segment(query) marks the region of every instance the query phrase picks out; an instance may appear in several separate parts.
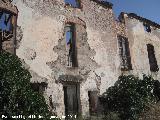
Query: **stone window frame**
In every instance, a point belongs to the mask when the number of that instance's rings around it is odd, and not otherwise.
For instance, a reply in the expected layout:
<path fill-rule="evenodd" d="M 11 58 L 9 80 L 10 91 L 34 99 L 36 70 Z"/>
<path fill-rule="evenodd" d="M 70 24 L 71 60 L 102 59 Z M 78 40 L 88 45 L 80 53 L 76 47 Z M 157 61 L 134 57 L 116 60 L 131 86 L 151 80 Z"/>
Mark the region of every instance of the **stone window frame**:
<path fill-rule="evenodd" d="M 69 7 L 67 6 L 78 9 L 82 9 L 83 8 L 82 4 L 82 0 L 75 0 L 79 3 L 78 7 L 75 7 L 71 4 L 67 4 L 66 5 L 65 0 L 64 1 L 65 7 Z"/>
<path fill-rule="evenodd" d="M 77 47 L 77 42 L 76 33 L 77 35 L 76 29 L 76 25 L 82 25 L 86 30 L 86 25 L 85 21 L 78 17 L 67 17 L 64 23 L 65 25 L 68 24 L 74 24 L 75 26 L 75 34 L 74 32 L 75 36 L 75 40 L 76 44 L 75 42 L 76 52 L 76 57 L 77 61 L 76 59 L 77 64 L 76 62 L 77 66 L 75 67 L 70 67 L 66 65 L 68 68 L 77 68 L 79 66 L 78 63 L 78 56 L 77 52 L 78 54 Z M 66 44 L 66 37 L 65 26 L 64 28 L 64 34 L 65 38 L 64 36 L 65 42 Z M 67 47 L 67 46 L 66 45 L 66 47 Z"/>
<path fill-rule="evenodd" d="M 65 24 L 69 23 L 78 24 L 84 26 L 86 29 L 86 25 L 85 21 L 78 17 L 74 17 L 76 16 L 72 17 L 67 17 L 65 23 Z"/>
<path fill-rule="evenodd" d="M 150 44 L 145 45 L 147 46 L 148 57 L 150 69 L 151 72 L 158 72 L 159 70 L 158 63 L 157 65 L 157 60 L 155 54 L 155 50 L 153 45 L 149 43 Z"/>
<path fill-rule="evenodd" d="M 68 86 L 76 86 L 76 91 L 77 89 L 76 93 L 77 91 L 76 95 L 77 93 L 77 103 L 78 107 L 77 105 L 78 109 L 77 111 L 78 111 L 77 115 L 79 116 L 77 117 L 81 116 L 82 112 L 81 102 L 81 98 L 80 94 L 81 90 L 79 89 L 81 89 L 80 84 L 80 82 L 66 81 L 61 81 L 62 86 L 63 85 L 64 99 L 65 99 L 65 89 L 64 88 Z M 64 106 L 65 104 L 65 100 L 64 101 Z M 65 109 L 65 113 L 66 115 L 66 111 Z"/>

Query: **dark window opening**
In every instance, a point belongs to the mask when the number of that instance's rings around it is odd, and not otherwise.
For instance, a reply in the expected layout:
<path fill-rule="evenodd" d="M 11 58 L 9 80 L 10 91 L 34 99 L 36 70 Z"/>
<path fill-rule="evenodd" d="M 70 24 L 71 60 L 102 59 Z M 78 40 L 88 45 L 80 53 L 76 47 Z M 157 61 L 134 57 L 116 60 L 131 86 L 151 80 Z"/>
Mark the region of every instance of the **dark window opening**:
<path fill-rule="evenodd" d="M 97 91 L 88 91 L 89 103 L 89 107 L 90 115 L 94 115 L 97 114 L 98 110 L 98 98 Z"/>
<path fill-rule="evenodd" d="M 39 93 L 42 94 L 44 93 L 45 89 L 47 86 L 47 84 L 45 83 L 31 83 L 31 87 L 34 91 Z"/>
<path fill-rule="evenodd" d="M 147 44 L 148 58 L 149 58 L 150 70 L 153 72 L 155 72 L 159 70 L 157 63 L 157 61 L 155 55 L 154 46 L 150 44 Z"/>
<path fill-rule="evenodd" d="M 80 108 L 79 110 L 80 106 L 80 92 L 79 88 L 80 89 L 78 85 L 66 85 L 63 87 L 64 91 L 64 97 L 65 111 L 66 116 L 71 116 L 78 115 L 80 112 Z"/>
<path fill-rule="evenodd" d="M 144 30 L 147 32 L 151 32 L 151 27 L 149 25 L 143 24 L 144 26 Z"/>
<path fill-rule="evenodd" d="M 69 5 L 76 8 L 80 8 L 80 0 L 65 0 L 65 4 L 68 5 Z"/>
<path fill-rule="evenodd" d="M 67 66 L 72 67 L 78 67 L 77 58 L 76 45 L 76 41 L 75 38 L 76 40 L 75 33 L 76 35 L 75 29 L 75 25 L 73 24 L 67 24 L 65 28 L 66 39 L 67 53 Z"/>
<path fill-rule="evenodd" d="M 0 11 L 0 50 L 2 50 L 2 45 L 3 47 L 2 43 L 6 41 L 11 41 L 11 40 L 13 37 L 13 27 L 15 22 L 14 17 L 11 13 L 1 10 Z"/>
<path fill-rule="evenodd" d="M 53 103 L 52 99 L 52 95 L 50 95 L 49 98 L 49 104 L 51 108 L 51 109 L 55 109 Z"/>
<path fill-rule="evenodd" d="M 160 100 L 160 82 L 157 80 L 155 80 L 154 83 L 153 93 L 156 97 L 157 98 L 157 102 L 159 102 Z"/>
<path fill-rule="evenodd" d="M 131 70 L 132 69 L 131 58 L 130 54 L 129 45 L 128 39 L 122 36 L 118 36 L 119 48 L 119 52 L 121 60 L 121 69 L 124 70 Z"/>

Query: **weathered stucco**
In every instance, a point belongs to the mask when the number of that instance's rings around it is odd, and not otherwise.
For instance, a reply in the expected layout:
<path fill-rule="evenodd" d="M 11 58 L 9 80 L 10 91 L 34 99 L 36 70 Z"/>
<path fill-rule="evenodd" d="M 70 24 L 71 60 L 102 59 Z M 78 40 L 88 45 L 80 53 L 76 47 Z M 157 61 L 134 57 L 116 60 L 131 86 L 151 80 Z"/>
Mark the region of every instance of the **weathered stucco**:
<path fill-rule="evenodd" d="M 160 73 L 151 73 L 150 71 L 146 44 L 150 43 L 154 46 L 156 58 L 157 58 L 158 66 L 160 66 L 160 50 L 159 46 L 160 40 L 160 35 L 158 30 L 153 30 L 152 33 L 145 33 L 142 22 L 134 18 L 129 18 L 126 13 L 124 16 L 125 23 L 116 21 L 115 21 L 112 9 L 113 8 L 101 5 L 95 0 L 81 0 L 81 9 L 76 8 L 66 5 L 63 0 L 14 0 L 12 3 L 17 6 L 18 11 L 17 26 L 17 38 L 16 53 L 18 57 L 22 59 L 26 67 L 31 73 L 32 77 L 31 82 L 36 83 L 46 82 L 47 86 L 44 92 L 44 95 L 48 104 L 50 105 L 49 97 L 51 97 L 54 108 L 50 108 L 52 112 L 60 116 L 65 115 L 64 95 L 63 86 L 64 83 L 76 83 L 80 85 L 80 110 L 84 116 L 89 116 L 89 104 L 88 91 L 97 91 L 99 96 L 100 95 L 105 92 L 108 87 L 112 86 L 122 73 L 133 74 L 140 76 L 144 73 L 147 74 L 152 74 L 156 79 L 160 79 Z M 67 67 L 66 47 L 65 32 L 65 23 L 75 23 L 76 29 L 76 42 L 78 66 L 74 68 L 70 67 Z M 131 61 L 133 70 L 129 71 L 121 71 L 119 52 L 117 35 L 120 34 L 128 38 L 130 47 Z"/>
<path fill-rule="evenodd" d="M 15 0 L 14 3 L 17 7 L 19 11 L 18 16 L 18 21 L 17 23 L 20 27 L 22 31 L 21 33 L 17 31 L 18 33 L 23 34 L 20 41 L 19 46 L 16 53 L 20 58 L 24 60 L 26 64 L 30 66 L 29 69 L 34 75 L 31 82 L 39 82 L 44 80 L 38 78 L 41 77 L 47 79 L 48 86 L 45 92 L 46 100 L 50 95 L 54 96 L 52 97 L 53 103 L 57 104 L 55 112 L 59 115 L 64 115 L 63 86 L 60 82 L 60 76 L 70 75 L 71 76 L 75 76 L 77 83 L 81 78 L 80 85 L 80 93 L 81 107 L 82 115 L 89 115 L 88 91 L 97 91 L 101 94 L 110 86 L 117 80 L 118 75 L 117 68 L 119 64 L 118 61 L 117 48 L 117 44 L 116 35 L 113 29 L 114 23 L 112 9 L 108 8 L 105 8 L 93 1 L 84 0 L 82 1 L 83 9 L 78 9 L 67 6 L 65 8 L 63 0 L 59 1 L 51 2 L 53 1 L 47 1 Z M 79 34 L 76 34 L 78 67 L 73 69 L 66 67 L 66 47 L 64 31 L 65 23 L 67 22 L 72 22 L 76 23 L 76 32 Z M 35 78 L 35 73 L 40 77 Z"/>
<path fill-rule="evenodd" d="M 153 29 L 154 27 L 155 26 L 151 26 L 151 32 L 149 32 L 145 31 L 143 23 L 144 22 L 134 18 L 131 18 L 126 16 L 125 18 L 126 26 L 127 35 L 129 40 L 130 46 L 131 55 L 132 59 L 133 70 L 131 72 L 136 75 L 142 77 L 143 74 L 147 74 L 152 75 L 155 79 L 159 80 L 159 71 L 157 72 L 151 72 L 150 69 L 148 55 L 147 48 L 147 44 L 150 44 L 154 46 L 155 58 L 156 56 L 158 66 L 160 66 L 160 57 L 159 53 L 160 49 L 159 47 L 160 41 L 160 37 L 158 31 L 160 30 L 157 28 Z"/>

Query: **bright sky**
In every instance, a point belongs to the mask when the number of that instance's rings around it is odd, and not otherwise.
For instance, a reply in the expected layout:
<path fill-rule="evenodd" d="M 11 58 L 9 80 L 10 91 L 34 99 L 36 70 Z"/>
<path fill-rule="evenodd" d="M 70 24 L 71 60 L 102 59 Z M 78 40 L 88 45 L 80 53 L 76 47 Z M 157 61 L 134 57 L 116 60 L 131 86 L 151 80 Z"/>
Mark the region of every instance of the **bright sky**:
<path fill-rule="evenodd" d="M 0 28 L 1 30 L 5 30 L 9 31 L 10 27 L 10 21 L 9 21 L 6 26 L 5 21 L 5 17 L 8 18 L 9 16 L 9 14 L 3 13 L 0 17 Z"/>
<path fill-rule="evenodd" d="M 113 3 L 113 6 L 114 12 L 116 15 L 117 16 L 121 13 L 119 12 L 124 12 L 131 13 L 131 12 L 148 19 L 153 21 L 159 24 L 160 24 L 160 0 L 106 0 L 109 2 Z"/>
<path fill-rule="evenodd" d="M 72 3 L 72 4 L 75 8 L 77 6 L 76 1 L 77 0 L 65 0 L 65 3 Z"/>

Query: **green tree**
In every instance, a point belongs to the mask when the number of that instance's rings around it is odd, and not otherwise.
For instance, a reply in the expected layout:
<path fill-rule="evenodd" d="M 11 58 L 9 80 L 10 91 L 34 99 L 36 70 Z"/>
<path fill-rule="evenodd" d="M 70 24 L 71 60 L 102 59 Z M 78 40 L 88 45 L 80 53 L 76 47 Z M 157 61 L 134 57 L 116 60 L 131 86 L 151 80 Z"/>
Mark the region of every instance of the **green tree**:
<path fill-rule="evenodd" d="M 40 115 L 46 118 L 43 118 L 43 120 L 48 120 L 51 114 L 48 110 L 48 107 L 43 96 L 36 92 L 35 92 L 31 89 L 30 82 L 31 75 L 30 74 L 22 65 L 22 64 L 20 60 L 17 56 L 12 55 L 3 51 L 1 51 L 0 54 L 0 115 L 5 115 L 11 118 L 11 116 L 22 115 L 26 116 L 33 115 L 39 116 Z"/>
<path fill-rule="evenodd" d="M 144 75 L 142 80 L 137 77 L 132 76 L 134 75 L 125 76 L 121 75 L 118 80 L 115 84 L 115 85 L 109 88 L 103 95 L 102 100 L 105 105 L 105 112 L 109 112 L 108 111 L 117 113 L 122 120 L 135 120 L 139 118 L 139 114 L 143 112 L 143 111 L 147 109 L 147 104 L 155 102 L 155 97 L 153 93 L 154 85 L 154 81 L 152 77 Z"/>

